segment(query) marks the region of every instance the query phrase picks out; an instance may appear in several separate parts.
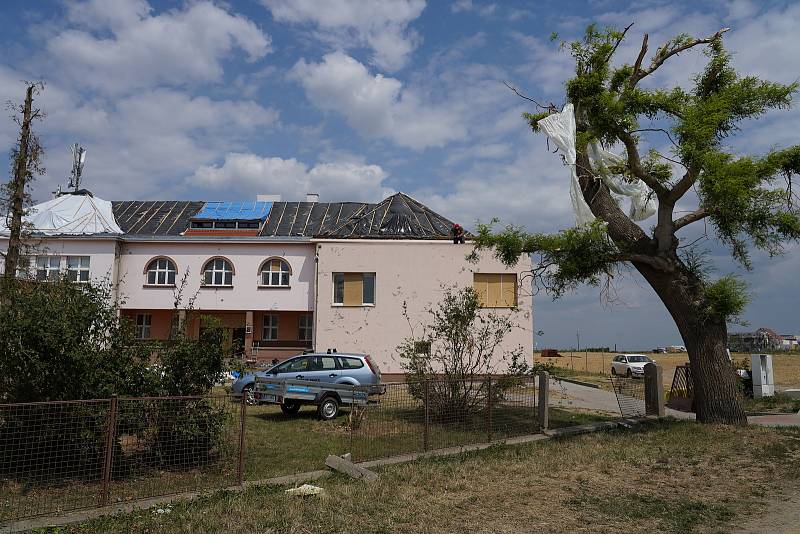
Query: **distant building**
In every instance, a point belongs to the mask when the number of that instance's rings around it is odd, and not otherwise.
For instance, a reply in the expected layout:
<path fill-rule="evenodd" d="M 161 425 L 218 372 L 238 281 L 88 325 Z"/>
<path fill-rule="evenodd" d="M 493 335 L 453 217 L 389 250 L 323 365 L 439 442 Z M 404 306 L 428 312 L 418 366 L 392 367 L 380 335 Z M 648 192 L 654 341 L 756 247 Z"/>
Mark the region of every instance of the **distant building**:
<path fill-rule="evenodd" d="M 794 350 L 798 349 L 800 342 L 797 335 L 782 335 L 783 341 L 783 350 Z"/>
<path fill-rule="evenodd" d="M 784 338 L 773 330 L 768 328 L 760 328 L 754 332 L 729 333 L 728 340 L 729 349 L 733 352 L 755 352 L 769 350 L 784 350 Z"/>

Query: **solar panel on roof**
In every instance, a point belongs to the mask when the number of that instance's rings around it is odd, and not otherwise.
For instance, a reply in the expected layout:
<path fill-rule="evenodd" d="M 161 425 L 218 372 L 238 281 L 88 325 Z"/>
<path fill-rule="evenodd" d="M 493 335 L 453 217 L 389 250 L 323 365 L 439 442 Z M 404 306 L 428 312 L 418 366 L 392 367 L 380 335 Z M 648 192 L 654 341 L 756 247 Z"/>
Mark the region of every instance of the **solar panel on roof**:
<path fill-rule="evenodd" d="M 267 218 L 272 207 L 273 203 L 265 201 L 248 202 L 238 201 L 230 202 L 215 201 L 211 202 L 206 202 L 202 209 L 194 217 L 194 219 L 216 220 L 263 220 Z"/>

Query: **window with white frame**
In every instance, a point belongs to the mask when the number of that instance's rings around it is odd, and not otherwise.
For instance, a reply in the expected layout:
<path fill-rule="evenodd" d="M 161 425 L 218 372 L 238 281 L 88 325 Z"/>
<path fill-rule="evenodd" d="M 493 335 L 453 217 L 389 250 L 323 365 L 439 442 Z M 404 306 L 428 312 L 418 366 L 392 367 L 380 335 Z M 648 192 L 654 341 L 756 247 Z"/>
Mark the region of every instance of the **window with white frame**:
<path fill-rule="evenodd" d="M 209 260 L 204 267 L 204 272 L 203 285 L 210 286 L 232 286 L 232 280 L 233 272 L 232 265 L 225 258 L 214 258 Z"/>
<path fill-rule="evenodd" d="M 299 319 L 298 340 L 305 341 L 312 341 L 313 337 L 313 315 L 300 315 Z"/>
<path fill-rule="evenodd" d="M 69 281 L 76 282 L 89 282 L 90 262 L 90 257 L 86 256 L 67 256 L 67 277 Z"/>
<path fill-rule="evenodd" d="M 272 314 L 265 314 L 263 317 L 263 321 L 262 340 L 278 340 L 278 331 L 279 319 L 278 315 Z"/>
<path fill-rule="evenodd" d="M 36 266 L 36 280 L 55 280 L 59 278 L 61 269 L 61 256 L 38 256 Z"/>
<path fill-rule="evenodd" d="M 287 262 L 279 258 L 272 258 L 263 263 L 260 274 L 261 276 L 260 285 L 264 287 L 289 287 L 290 276 L 291 272 Z"/>
<path fill-rule="evenodd" d="M 148 264 L 147 271 L 147 285 L 174 286 L 177 272 L 175 264 L 170 260 L 166 258 L 158 258 L 153 260 Z"/>
<path fill-rule="evenodd" d="M 375 304 L 375 273 L 333 273 L 333 304 L 337 306 L 371 306 Z"/>
<path fill-rule="evenodd" d="M 151 331 L 152 315 L 144 313 L 142 314 L 136 314 L 136 328 L 135 330 L 136 338 L 142 340 L 150 339 L 151 335 Z"/>

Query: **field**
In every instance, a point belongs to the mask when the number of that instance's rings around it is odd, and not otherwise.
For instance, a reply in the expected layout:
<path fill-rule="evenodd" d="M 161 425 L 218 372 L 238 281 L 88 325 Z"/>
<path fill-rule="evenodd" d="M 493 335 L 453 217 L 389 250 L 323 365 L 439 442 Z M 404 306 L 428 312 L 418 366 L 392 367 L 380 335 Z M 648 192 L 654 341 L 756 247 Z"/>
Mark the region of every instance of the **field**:
<path fill-rule="evenodd" d="M 378 469 L 381 479 L 369 485 L 337 475 L 317 482 L 326 490 L 324 496 L 304 498 L 286 496 L 285 488 L 270 486 L 253 487 L 241 493 L 217 492 L 195 501 L 180 501 L 154 509 L 99 519 L 63 529 L 68 532 L 92 533 L 97 532 L 428 532 L 657 532 L 728 531 L 765 513 L 769 504 L 782 502 L 782 495 L 800 492 L 800 430 L 706 426 L 685 422 L 663 422 L 637 430 L 620 430 L 517 446 L 499 446 L 483 451 L 444 458 L 430 459 Z"/>
<path fill-rule="evenodd" d="M 610 373 L 610 365 L 612 358 L 621 353 L 580 352 L 560 351 L 561 358 L 542 358 L 538 352 L 534 353 L 534 361 L 551 363 L 556 366 L 568 371 L 568 376 L 577 376 L 584 375 L 587 380 L 593 382 L 602 381 L 603 377 L 608 377 Z M 773 354 L 773 368 L 776 385 L 786 387 L 800 387 L 800 354 Z M 669 388 L 676 367 L 689 362 L 686 352 L 676 354 L 647 354 L 663 366 L 664 385 Z M 731 355 L 735 361 L 750 358 L 749 354 L 735 353 Z"/>

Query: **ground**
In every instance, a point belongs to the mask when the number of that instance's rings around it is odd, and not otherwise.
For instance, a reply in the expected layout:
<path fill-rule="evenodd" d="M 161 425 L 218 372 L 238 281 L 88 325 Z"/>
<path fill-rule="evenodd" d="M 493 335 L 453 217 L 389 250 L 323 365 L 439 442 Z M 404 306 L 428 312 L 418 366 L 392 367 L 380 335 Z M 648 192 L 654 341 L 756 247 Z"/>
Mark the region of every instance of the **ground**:
<path fill-rule="evenodd" d="M 287 496 L 281 487 L 253 487 L 242 493 L 217 492 L 196 501 L 180 501 L 155 509 L 95 520 L 65 529 L 69 532 L 192 532 L 196 531 L 281 532 L 509 532 L 532 531 L 557 532 L 649 532 L 726 531 L 753 526 L 756 517 L 782 498 L 800 493 L 800 429 L 736 428 L 674 421 L 658 423 L 636 430 L 620 430 L 517 446 L 497 446 L 484 451 L 381 468 L 379 481 L 370 485 L 338 476 L 319 481 L 327 493 L 322 497 L 299 498 Z M 788 526 L 773 517 L 774 532 Z"/>
<path fill-rule="evenodd" d="M 534 353 L 534 361 L 552 364 L 564 370 L 568 376 L 573 376 L 590 382 L 607 383 L 605 379 L 609 376 L 611 359 L 619 353 L 615 352 L 590 352 L 560 351 L 561 358 L 542 358 L 538 352 Z M 775 382 L 778 387 L 800 387 L 800 354 L 795 353 L 773 354 L 773 367 Z M 673 378 L 676 366 L 688 363 L 688 355 L 684 353 L 671 354 L 647 354 L 663 367 L 664 386 L 669 387 Z M 731 356 L 736 362 L 745 359 L 749 362 L 749 354 L 735 353 Z"/>

